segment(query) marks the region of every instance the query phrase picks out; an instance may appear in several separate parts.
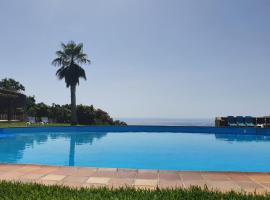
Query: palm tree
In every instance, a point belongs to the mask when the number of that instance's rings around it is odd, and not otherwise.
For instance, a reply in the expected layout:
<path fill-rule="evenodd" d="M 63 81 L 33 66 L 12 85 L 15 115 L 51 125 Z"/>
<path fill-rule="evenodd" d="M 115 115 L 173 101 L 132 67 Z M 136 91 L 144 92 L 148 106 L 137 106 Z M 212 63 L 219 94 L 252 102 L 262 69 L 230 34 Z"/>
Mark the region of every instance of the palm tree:
<path fill-rule="evenodd" d="M 88 54 L 83 53 L 83 45 L 82 43 L 76 44 L 75 42 L 71 41 L 66 44 L 62 43 L 61 45 L 62 49 L 56 52 L 56 56 L 57 56 L 52 62 L 52 64 L 59 67 L 59 68 L 56 73 L 57 76 L 60 80 L 65 79 L 65 81 L 67 88 L 70 87 L 71 95 L 71 124 L 76 126 L 77 122 L 76 101 L 76 87 L 77 83 L 79 86 L 79 79 L 82 78 L 86 80 L 86 75 L 84 69 L 79 65 L 86 64 L 90 64 L 90 60 L 88 60 L 87 55 Z"/>

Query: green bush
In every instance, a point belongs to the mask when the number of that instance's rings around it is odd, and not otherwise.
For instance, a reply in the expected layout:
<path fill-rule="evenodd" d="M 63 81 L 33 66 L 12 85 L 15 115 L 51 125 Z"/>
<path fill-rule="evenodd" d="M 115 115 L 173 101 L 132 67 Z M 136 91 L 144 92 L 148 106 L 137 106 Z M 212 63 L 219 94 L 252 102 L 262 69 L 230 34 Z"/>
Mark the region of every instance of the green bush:
<path fill-rule="evenodd" d="M 47 117 L 49 118 L 51 122 L 58 123 L 70 123 L 71 115 L 71 106 L 68 104 L 64 105 L 52 104 L 52 106 L 47 105 L 44 103 L 36 103 L 34 96 L 27 97 L 27 103 L 26 108 L 28 116 L 35 116 L 39 122 L 41 117 Z M 87 106 L 89 105 L 78 105 L 77 107 L 77 111 L 78 123 L 84 125 L 126 125 L 126 123 L 118 120 L 114 121 L 109 115 L 108 113 L 100 109 L 96 109 L 93 105 Z"/>

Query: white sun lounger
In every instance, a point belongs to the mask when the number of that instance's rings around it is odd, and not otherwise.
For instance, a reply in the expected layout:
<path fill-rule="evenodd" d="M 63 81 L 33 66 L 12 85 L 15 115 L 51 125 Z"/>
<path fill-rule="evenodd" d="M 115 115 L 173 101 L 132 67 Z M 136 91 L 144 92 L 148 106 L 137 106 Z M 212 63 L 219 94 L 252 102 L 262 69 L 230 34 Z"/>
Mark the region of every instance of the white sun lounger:
<path fill-rule="evenodd" d="M 44 125 L 49 123 L 48 117 L 41 117 L 41 124 L 43 124 Z"/>
<path fill-rule="evenodd" d="M 28 121 L 26 123 L 27 126 L 33 124 L 37 123 L 36 122 L 35 117 L 28 117 Z"/>

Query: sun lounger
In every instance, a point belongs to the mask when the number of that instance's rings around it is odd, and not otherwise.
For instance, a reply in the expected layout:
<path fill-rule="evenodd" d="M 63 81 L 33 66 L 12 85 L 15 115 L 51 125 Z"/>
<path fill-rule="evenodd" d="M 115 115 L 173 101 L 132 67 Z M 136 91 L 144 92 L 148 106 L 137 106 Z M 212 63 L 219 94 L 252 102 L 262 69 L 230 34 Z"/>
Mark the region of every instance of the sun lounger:
<path fill-rule="evenodd" d="M 256 126 L 260 128 L 264 128 L 265 126 L 265 124 L 257 124 Z"/>
<path fill-rule="evenodd" d="M 227 123 L 229 127 L 236 127 L 237 125 L 235 122 L 235 118 L 232 116 L 228 116 L 227 119 Z"/>
<path fill-rule="evenodd" d="M 48 117 L 41 117 L 41 124 L 43 124 L 44 125 L 49 123 Z"/>
<path fill-rule="evenodd" d="M 244 118 L 241 116 L 237 116 L 236 119 L 237 126 L 243 127 L 247 126 L 246 125 L 244 121 Z"/>
<path fill-rule="evenodd" d="M 254 127 L 255 125 L 253 121 L 253 118 L 250 116 L 246 116 L 245 118 L 245 122 L 246 126 L 250 127 Z"/>
<path fill-rule="evenodd" d="M 28 117 L 28 121 L 26 123 L 27 126 L 33 124 L 37 123 L 36 122 L 35 117 Z"/>

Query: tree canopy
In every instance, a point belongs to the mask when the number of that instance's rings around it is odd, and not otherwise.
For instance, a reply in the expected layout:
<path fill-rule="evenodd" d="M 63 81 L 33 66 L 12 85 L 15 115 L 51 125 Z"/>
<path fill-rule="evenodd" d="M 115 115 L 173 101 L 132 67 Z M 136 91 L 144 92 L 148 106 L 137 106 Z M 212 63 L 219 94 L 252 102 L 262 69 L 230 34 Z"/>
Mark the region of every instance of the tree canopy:
<path fill-rule="evenodd" d="M 52 122 L 57 123 L 70 123 L 71 117 L 71 105 L 69 104 L 64 105 L 52 104 L 51 106 L 47 105 L 44 103 L 36 103 L 35 99 L 33 96 L 27 98 L 27 107 L 26 105 L 28 117 L 29 116 L 34 116 L 38 119 L 42 117 L 48 117 Z M 78 123 L 84 125 L 126 125 L 126 123 L 118 120 L 113 120 L 113 118 L 106 112 L 101 109 L 96 108 L 92 105 L 88 106 L 89 105 L 77 105 Z"/>
<path fill-rule="evenodd" d="M 0 83 L 0 88 L 8 90 L 17 91 L 17 92 L 21 91 L 25 91 L 25 87 L 19 82 L 11 78 L 5 78 L 1 80 Z"/>

